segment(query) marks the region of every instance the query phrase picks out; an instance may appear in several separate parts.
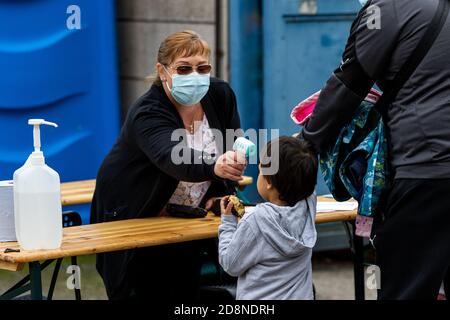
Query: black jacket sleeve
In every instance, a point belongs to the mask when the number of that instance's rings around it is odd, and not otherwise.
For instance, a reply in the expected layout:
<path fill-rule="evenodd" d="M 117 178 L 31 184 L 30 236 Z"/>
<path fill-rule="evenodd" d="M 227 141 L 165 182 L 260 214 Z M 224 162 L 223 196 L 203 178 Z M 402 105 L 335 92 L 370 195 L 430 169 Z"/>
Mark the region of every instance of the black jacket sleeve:
<path fill-rule="evenodd" d="M 209 155 L 187 147 L 185 141 L 173 139 L 173 132 L 179 128 L 173 119 L 173 115 L 163 108 L 152 108 L 150 107 L 138 112 L 133 119 L 132 128 L 134 139 L 139 147 L 156 167 L 167 174 L 180 181 L 193 182 L 200 182 L 217 179 L 217 177 L 214 173 L 214 163 L 209 162 L 205 164 L 204 157 L 209 157 Z M 173 161 L 173 156 L 189 160 L 187 161 Z"/>
<path fill-rule="evenodd" d="M 340 67 L 336 69 L 322 90 L 315 109 L 311 117 L 305 124 L 300 136 L 310 142 L 317 152 L 321 153 L 333 143 L 341 130 L 351 119 L 356 109 L 363 100 L 373 85 L 385 72 L 391 54 L 396 42 L 399 30 L 394 8 L 394 1 L 380 0 L 372 0 L 361 10 L 352 25 L 351 30 Z M 377 22 L 380 22 L 382 27 L 378 29 Z M 381 20 L 377 21 L 377 15 Z"/>

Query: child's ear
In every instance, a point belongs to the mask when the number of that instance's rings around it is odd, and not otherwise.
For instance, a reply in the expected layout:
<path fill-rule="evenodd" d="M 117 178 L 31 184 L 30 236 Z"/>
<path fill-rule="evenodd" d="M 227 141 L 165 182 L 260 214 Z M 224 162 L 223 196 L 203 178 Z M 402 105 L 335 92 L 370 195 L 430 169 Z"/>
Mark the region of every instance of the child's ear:
<path fill-rule="evenodd" d="M 272 190 L 273 188 L 273 186 L 268 180 L 266 184 L 266 189 L 268 190 Z"/>

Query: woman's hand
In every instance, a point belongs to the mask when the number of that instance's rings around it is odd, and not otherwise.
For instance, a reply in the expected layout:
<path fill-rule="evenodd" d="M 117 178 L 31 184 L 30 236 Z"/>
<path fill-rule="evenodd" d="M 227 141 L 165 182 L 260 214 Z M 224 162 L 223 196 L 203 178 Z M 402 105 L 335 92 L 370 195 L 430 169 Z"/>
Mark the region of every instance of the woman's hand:
<path fill-rule="evenodd" d="M 246 158 L 236 152 L 232 151 L 228 151 L 228 152 L 220 156 L 216 162 L 214 169 L 214 172 L 218 177 L 234 181 L 239 181 L 243 180 L 242 175 L 246 165 Z"/>
<path fill-rule="evenodd" d="M 220 204 L 221 210 L 221 214 L 224 215 L 232 215 L 232 212 L 233 204 L 230 200 L 227 205 L 225 205 L 226 201 L 227 199 L 228 201 L 228 197 L 223 197 L 221 200 Z"/>
<path fill-rule="evenodd" d="M 215 201 L 219 199 L 221 199 L 221 197 L 212 197 L 214 198 L 210 198 L 205 204 L 205 209 L 207 210 L 211 210 L 213 206 Z"/>

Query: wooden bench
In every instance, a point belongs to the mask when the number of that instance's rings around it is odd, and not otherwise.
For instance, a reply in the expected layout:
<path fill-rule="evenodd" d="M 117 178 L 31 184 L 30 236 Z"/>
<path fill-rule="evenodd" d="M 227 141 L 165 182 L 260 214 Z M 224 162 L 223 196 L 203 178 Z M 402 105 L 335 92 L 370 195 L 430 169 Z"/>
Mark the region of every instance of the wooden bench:
<path fill-rule="evenodd" d="M 87 204 L 91 202 L 95 188 L 96 180 L 83 180 L 85 181 L 80 181 L 65 183 L 61 183 L 61 201 L 63 206 L 76 205 L 83 204 Z M 239 182 L 239 188 L 242 189 L 249 185 L 253 184 L 253 178 L 248 176 L 244 176 L 242 181 Z"/>

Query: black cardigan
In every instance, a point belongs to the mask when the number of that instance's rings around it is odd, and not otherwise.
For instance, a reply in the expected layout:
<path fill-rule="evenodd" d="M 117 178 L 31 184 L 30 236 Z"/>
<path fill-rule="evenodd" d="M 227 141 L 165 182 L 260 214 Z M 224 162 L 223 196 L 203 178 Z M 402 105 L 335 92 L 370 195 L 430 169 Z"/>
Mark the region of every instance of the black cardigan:
<path fill-rule="evenodd" d="M 131 106 L 117 142 L 104 160 L 98 173 L 96 188 L 91 208 L 90 222 L 93 223 L 156 216 L 167 203 L 180 181 L 196 182 L 213 181 L 202 202 L 206 202 L 208 197 L 221 196 L 233 192 L 234 183 L 219 179 L 214 173 L 214 164 L 194 164 L 194 158 L 202 156 L 202 152 L 191 152 L 192 164 L 174 164 L 171 160 L 171 151 L 179 142 L 170 140 L 174 130 L 184 128 L 181 118 L 161 86 L 153 85 L 150 90 Z M 226 82 L 212 78 L 210 88 L 206 96 L 202 99 L 201 103 L 211 128 L 220 130 L 225 138 L 226 129 L 240 129 L 240 121 L 234 93 Z M 126 297 L 130 288 L 126 288 L 126 278 L 127 266 L 134 253 L 132 250 L 97 255 L 97 268 L 103 279 L 110 299 Z M 223 150 L 227 150 L 223 139 Z"/>

